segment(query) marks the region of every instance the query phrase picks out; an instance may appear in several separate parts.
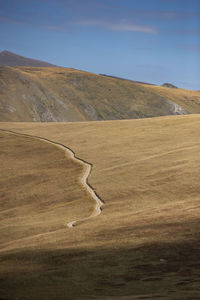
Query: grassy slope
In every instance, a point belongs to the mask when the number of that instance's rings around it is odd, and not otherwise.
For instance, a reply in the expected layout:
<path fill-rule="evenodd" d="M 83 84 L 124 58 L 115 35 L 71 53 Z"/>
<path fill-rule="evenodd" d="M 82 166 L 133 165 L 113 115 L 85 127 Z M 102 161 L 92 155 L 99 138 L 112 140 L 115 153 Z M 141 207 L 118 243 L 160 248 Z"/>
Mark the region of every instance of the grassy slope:
<path fill-rule="evenodd" d="M 169 115 L 174 114 L 172 106 L 168 103 L 166 99 L 176 102 L 189 112 L 196 113 L 200 113 L 200 92 L 189 91 L 180 89 L 176 91 L 168 88 L 154 87 L 129 81 L 111 78 L 77 70 L 61 68 L 42 68 L 20 67 L 0 67 L 0 121 L 76 121 L 99 120 L 140 118 Z"/>
<path fill-rule="evenodd" d="M 71 230 L 67 229 L 56 233 L 56 239 L 53 233 L 47 234 L 38 243 L 38 237 L 33 237 L 24 241 L 17 240 L 2 253 L 2 266 L 7 273 L 4 284 L 15 288 L 16 299 L 91 299 L 112 299 L 112 296 L 132 295 L 132 299 L 142 299 L 142 295 L 146 295 L 147 299 L 199 299 L 200 295 L 199 284 L 200 267 L 199 262 L 199 234 L 200 228 L 199 219 L 200 141 L 199 136 L 200 116 L 192 116 L 156 118 L 143 120 L 104 122 L 57 124 L 26 124 L 2 123 L 0 127 L 46 137 L 65 144 L 73 148 L 78 155 L 94 164 L 90 182 L 105 201 L 105 205 L 102 215 L 95 219 L 83 223 Z M 70 213 L 73 221 L 77 208 L 75 202 L 73 208 Z M 18 264 L 13 271 L 12 266 L 14 262 Z M 69 216 L 66 210 L 66 219 Z M 164 263 L 159 259 L 165 259 Z M 10 295 L 8 291 L 5 296 Z"/>
<path fill-rule="evenodd" d="M 170 88 L 155 86 L 149 86 L 149 91 L 150 89 L 153 91 L 157 94 L 158 94 L 166 98 L 170 95 L 170 99 L 182 107 L 187 111 L 193 114 L 198 113 L 200 112 L 200 91 L 195 91 L 183 89 L 178 89 Z"/>

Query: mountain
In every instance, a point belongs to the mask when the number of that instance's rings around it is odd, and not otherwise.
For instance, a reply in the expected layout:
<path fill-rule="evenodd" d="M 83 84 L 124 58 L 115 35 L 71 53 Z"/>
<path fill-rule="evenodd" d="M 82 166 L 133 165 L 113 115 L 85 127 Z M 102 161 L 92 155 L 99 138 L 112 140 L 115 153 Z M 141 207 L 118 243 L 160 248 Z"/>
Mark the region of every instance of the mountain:
<path fill-rule="evenodd" d="M 146 118 L 159 116 L 174 115 L 193 113 L 200 113 L 200 92 L 181 89 L 173 89 L 129 81 L 95 74 L 83 71 L 72 69 L 55 67 L 51 68 L 17 67 L 2 66 L 0 69 L 0 121 L 41 122 L 57 122 L 80 121 L 128 119 Z"/>
<path fill-rule="evenodd" d="M 136 83 L 138 83 L 150 85 L 154 85 L 156 84 L 149 83 L 138 81 L 127 79 L 120 77 L 111 75 L 103 74 L 99 74 L 99 75 L 112 78 L 124 80 Z"/>
<path fill-rule="evenodd" d="M 42 67 L 55 67 L 55 66 L 49 63 L 38 60 L 33 59 L 24 57 L 22 56 L 6 50 L 0 53 L 0 66 L 23 66 Z"/>
<path fill-rule="evenodd" d="M 165 83 L 161 86 L 165 87 L 172 88 L 178 88 L 178 87 L 170 83 Z"/>

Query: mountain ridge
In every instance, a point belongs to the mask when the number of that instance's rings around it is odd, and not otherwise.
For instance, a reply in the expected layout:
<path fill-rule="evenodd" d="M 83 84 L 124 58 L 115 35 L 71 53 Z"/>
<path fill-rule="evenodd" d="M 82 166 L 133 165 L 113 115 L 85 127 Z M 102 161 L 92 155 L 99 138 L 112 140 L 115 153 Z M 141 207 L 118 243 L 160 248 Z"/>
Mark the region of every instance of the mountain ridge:
<path fill-rule="evenodd" d="M 49 68 L 27 67 L 18 67 L 2 66 L 0 69 L 0 121 L 11 122 L 68 122 L 91 121 L 148 118 L 160 116 L 196 113 L 200 113 L 200 92 L 180 89 L 171 89 L 164 87 L 149 85 L 113 78 L 107 77 L 73 69 L 57 67 Z"/>
<path fill-rule="evenodd" d="M 35 59 L 26 57 L 15 53 L 7 50 L 2 50 L 4 51 L 0 52 L 0 66 L 23 66 L 42 67 L 56 67 L 56 66 L 50 63 Z"/>
<path fill-rule="evenodd" d="M 0 121 L 37 122 L 62 122 L 93 121 L 147 118 L 170 115 L 178 115 L 194 113 L 200 113 L 200 93 L 195 91 L 173 88 L 174 86 L 168 83 L 161 86 L 157 86 L 153 84 L 131 80 L 103 74 L 97 74 L 70 68 L 59 67 L 45 62 L 32 59 L 21 56 L 7 50 L 0 52 Z"/>

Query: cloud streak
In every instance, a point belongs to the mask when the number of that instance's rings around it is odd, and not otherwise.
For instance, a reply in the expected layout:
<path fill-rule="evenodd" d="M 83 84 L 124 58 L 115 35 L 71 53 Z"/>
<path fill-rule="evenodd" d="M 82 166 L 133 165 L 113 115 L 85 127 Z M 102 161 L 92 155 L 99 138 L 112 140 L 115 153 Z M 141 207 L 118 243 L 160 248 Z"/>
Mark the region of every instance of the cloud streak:
<path fill-rule="evenodd" d="M 155 27 L 136 24 L 125 22 L 113 22 L 98 20 L 81 20 L 83 21 L 78 21 L 71 24 L 78 26 L 97 27 L 106 29 L 111 31 L 124 32 L 137 32 L 151 34 L 158 34 L 159 30 Z"/>
<path fill-rule="evenodd" d="M 200 29 L 183 29 L 181 30 L 176 30 L 172 31 L 176 34 L 189 35 L 200 35 Z"/>
<path fill-rule="evenodd" d="M 39 27 L 43 29 L 50 30 L 64 31 L 73 30 L 73 28 L 79 27 L 102 28 L 106 30 L 120 32 L 134 32 L 150 34 L 158 34 L 159 30 L 155 27 L 141 24 L 124 20 L 119 21 L 113 20 L 90 19 L 80 20 L 79 19 L 75 20 L 70 20 L 63 22 L 59 21 L 51 20 L 51 23 L 48 19 L 44 18 L 41 20 L 36 21 L 31 18 L 28 20 L 22 20 L 22 16 L 21 18 L 0 15 L 0 23 L 4 23 L 16 25 L 27 25 Z"/>
<path fill-rule="evenodd" d="M 167 11 L 157 10 L 153 11 L 149 10 L 149 11 L 142 10 L 140 11 L 135 11 L 135 14 L 140 17 L 143 18 L 157 20 L 187 20 L 196 18 L 196 19 L 200 18 L 200 13 L 198 12 L 189 12 L 171 11 Z"/>
<path fill-rule="evenodd" d="M 28 23 L 20 20 L 14 19 L 16 18 L 12 18 L 5 16 L 1 16 L 0 14 L 0 23 L 3 23 L 15 25 L 28 25 Z"/>
<path fill-rule="evenodd" d="M 191 52 L 191 50 L 196 52 L 200 52 L 200 45 L 186 45 L 182 47 L 185 48 L 183 49 L 190 50 Z"/>

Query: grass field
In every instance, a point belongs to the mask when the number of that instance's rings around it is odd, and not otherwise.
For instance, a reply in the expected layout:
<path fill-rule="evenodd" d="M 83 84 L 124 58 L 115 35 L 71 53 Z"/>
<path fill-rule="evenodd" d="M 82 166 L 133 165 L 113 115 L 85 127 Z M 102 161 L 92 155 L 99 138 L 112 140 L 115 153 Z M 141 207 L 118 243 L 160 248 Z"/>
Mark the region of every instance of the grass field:
<path fill-rule="evenodd" d="M 80 185 L 80 177 L 83 171 L 80 165 L 74 163 L 59 149 L 54 146 L 30 137 L 23 137 L 1 132 L 1 191 L 1 257 L 0 280 L 2 297 L 6 299 L 144 299 L 200 299 L 200 271 L 199 256 L 200 242 L 199 238 L 200 228 L 199 216 L 200 144 L 199 130 L 200 116 L 196 115 L 135 120 L 79 123 L 42 124 L 30 123 L 1 123 L 1 128 L 31 135 L 44 137 L 71 147 L 79 157 L 93 164 L 92 173 L 89 182 L 105 202 L 101 216 L 81 223 L 71 230 L 65 226 L 68 221 L 82 218 L 90 214 L 94 206 L 93 200 Z"/>

